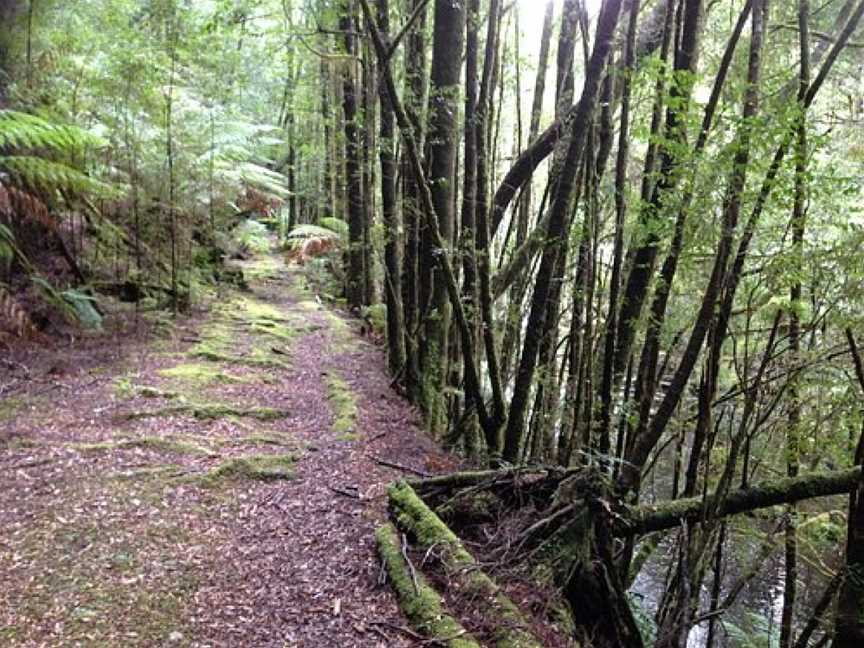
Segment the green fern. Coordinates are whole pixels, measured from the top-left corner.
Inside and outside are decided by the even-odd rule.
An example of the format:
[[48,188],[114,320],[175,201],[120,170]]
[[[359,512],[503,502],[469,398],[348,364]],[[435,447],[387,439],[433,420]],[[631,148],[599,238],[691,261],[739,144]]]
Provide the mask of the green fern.
[[237,187],[250,186],[256,189],[270,199],[283,200],[290,195],[285,178],[282,174],[273,171],[263,166],[250,161],[240,162],[221,158],[214,163],[214,175],[219,182]]
[[319,219],[319,225],[325,228],[337,233],[344,238],[347,238],[349,234],[349,226],[346,221],[335,217],[323,217]]
[[32,190],[49,194],[56,190],[63,190],[78,194],[90,194],[104,196],[112,194],[114,190],[108,185],[90,177],[67,165],[40,157],[20,155],[21,156],[0,156],[0,166],[15,180],[15,184]]
[[10,110],[0,110],[0,147],[18,149],[47,149],[54,153],[75,154],[89,147],[98,147],[104,145],[104,140],[82,129],[73,126],[58,124],[38,116]]

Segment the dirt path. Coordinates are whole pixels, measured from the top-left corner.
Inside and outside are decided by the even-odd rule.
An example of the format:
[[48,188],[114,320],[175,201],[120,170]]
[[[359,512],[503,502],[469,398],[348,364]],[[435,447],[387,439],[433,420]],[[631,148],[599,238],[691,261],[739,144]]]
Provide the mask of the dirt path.
[[[384,512],[386,483],[403,474],[378,464],[379,458],[431,472],[449,463],[416,428],[414,412],[389,389],[380,350],[358,335],[349,323],[304,290],[302,277],[268,256],[246,268],[253,277],[251,292],[227,295],[203,318],[165,327],[162,337],[142,343],[91,340],[87,345],[35,356],[0,376],[0,496],[0,646],[195,646],[362,647],[411,645],[388,589],[379,585],[379,565],[374,553],[372,530]],[[22,373],[39,360],[47,371]]]

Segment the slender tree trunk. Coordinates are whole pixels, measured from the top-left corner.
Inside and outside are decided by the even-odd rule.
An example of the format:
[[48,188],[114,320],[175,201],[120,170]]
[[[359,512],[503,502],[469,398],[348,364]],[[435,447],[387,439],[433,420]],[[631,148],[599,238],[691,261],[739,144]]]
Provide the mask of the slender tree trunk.
[[[380,138],[381,192],[382,214],[385,233],[385,275],[384,286],[387,314],[388,362],[391,375],[397,375],[402,369],[405,363],[405,352],[402,313],[402,285],[400,252],[401,248],[399,216],[397,207],[396,188],[397,165],[396,160],[395,119],[386,86],[382,83],[379,88],[380,115]],[[378,0],[378,25],[385,39],[389,38],[389,0]]]
[[[422,204],[419,187],[409,159],[405,155],[402,162],[403,199],[402,210],[405,233],[405,245],[403,269],[405,279],[402,283],[406,357],[404,382],[411,399],[416,403],[422,403],[422,383],[420,365],[420,351],[417,340],[421,322],[419,285],[420,275],[419,265]],[[407,37],[407,49],[405,57],[405,104],[412,124],[414,141],[422,147],[424,139],[423,118],[427,84],[425,44],[426,12],[425,0],[412,0],[411,11],[421,10],[417,22]]]
[[[502,376],[506,379],[510,375],[512,360],[512,353],[517,347],[521,332],[522,306],[528,283],[527,277],[521,272],[514,282],[509,295],[509,302],[502,344]],[[528,141],[533,143],[539,132],[545,89],[554,10],[554,2],[550,0],[546,5],[541,38],[541,46],[535,83],[529,130]],[[514,249],[519,249],[527,239],[532,202],[532,187],[529,181],[525,186],[519,202]]]
[[517,461],[524,434],[524,417],[540,344],[539,336],[545,316],[551,280],[562,239],[568,231],[573,187],[600,92],[604,71],[621,10],[622,0],[610,0],[604,4],[599,18],[594,48],[585,76],[585,81],[577,115],[573,122],[571,137],[551,211],[548,231],[549,241],[542,256],[533,293],[525,340],[513,392],[505,437],[504,459],[511,462]]
[[[800,53],[798,101],[801,106],[795,149],[795,169],[792,232],[794,267],[802,269],[807,194],[806,175],[808,149],[806,127],[806,110],[803,103],[810,81],[809,14],[809,0],[798,0],[798,17]],[[780,648],[789,648],[793,641],[794,619],[798,571],[797,567],[798,559],[795,505],[790,505],[785,533],[784,569],[785,581],[781,619]],[[801,400],[798,373],[791,376],[787,389],[790,401],[789,418],[786,441],[787,475],[794,478],[799,472],[799,431],[801,416]],[[800,279],[795,279],[790,291],[789,328],[789,342],[792,366],[800,364],[801,336],[800,309],[802,305],[802,287]]]
[[[346,295],[349,307],[360,310],[365,304],[364,234],[365,228],[363,189],[362,153],[360,143],[360,119],[358,115],[355,74],[356,63],[350,59],[344,65],[342,71],[342,101],[344,121],[345,147],[345,179],[349,233]],[[354,7],[353,0],[342,0],[339,26],[344,38],[344,52],[346,56],[356,57]]]
[[430,70],[429,125],[426,151],[427,173],[436,214],[438,218],[443,249],[437,249],[434,244],[435,234],[426,229],[423,239],[423,257],[419,266],[432,270],[432,275],[424,279],[432,284],[427,288],[430,310],[425,322],[425,330],[422,367],[423,373],[423,402],[429,430],[436,436],[446,431],[447,419],[448,336],[452,311],[439,259],[443,255],[451,256],[454,232],[454,178],[457,147],[456,128],[457,124],[459,83],[461,76],[461,62],[465,36],[465,5],[447,0],[435,0],[432,61]]
[[[833,648],[851,648],[861,646],[864,641],[864,585],[861,575],[864,570],[864,482],[857,482],[850,491],[847,529],[845,577],[840,589],[836,611]],[[864,364],[856,341],[851,330],[847,328],[846,335],[852,357],[859,388],[864,392]],[[864,463],[864,426],[863,424],[855,452],[854,463],[860,470]]]
[[758,18],[754,0],[750,59],[748,65],[748,82],[744,103],[743,114],[744,122],[737,136],[738,141],[724,201],[721,236],[708,285],[704,292],[698,314],[683,355],[673,376],[670,387],[644,433],[638,434],[632,451],[629,456],[630,463],[622,471],[620,483],[626,489],[636,486],[639,480],[639,474],[653,448],[659,439],[678,404],[698,358],[712,319],[731,251],[733,235],[737,226],[750,158],[750,144],[752,137],[752,121],[759,109],[759,89],[764,31],[764,17],[761,6]]
[[363,221],[362,248],[363,270],[362,284],[364,305],[377,303],[374,269],[375,259],[371,236],[376,214],[374,185],[375,181],[375,156],[376,144],[375,140],[376,104],[375,94],[376,82],[375,56],[364,42],[362,49],[362,72],[363,82],[362,89],[363,107],[362,114],[363,132],[362,151],[363,207]]

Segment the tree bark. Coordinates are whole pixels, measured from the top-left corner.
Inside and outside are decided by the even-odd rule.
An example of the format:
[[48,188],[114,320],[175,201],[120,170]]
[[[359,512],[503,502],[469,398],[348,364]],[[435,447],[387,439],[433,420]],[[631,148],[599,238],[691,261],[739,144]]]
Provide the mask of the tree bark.
[[[793,478],[787,478],[759,486],[732,491],[726,495],[716,508],[714,519],[721,519],[729,516],[778,505],[795,503],[813,498],[846,494],[861,483],[863,469],[859,466],[847,470],[824,473],[813,473]],[[613,534],[619,537],[635,536],[679,527],[683,521],[698,522],[704,517],[705,501],[701,495],[653,505],[631,506],[624,505],[619,517],[613,523]],[[709,501],[714,497],[713,493],[706,496]]]
[[[347,191],[347,212],[349,229],[348,264],[346,295],[350,308],[359,309],[365,304],[364,267],[364,221],[363,184],[358,113],[353,61],[347,61],[343,68],[342,75],[342,84],[345,145],[345,180]],[[353,0],[342,0],[339,25],[344,37],[344,51],[346,55],[352,57],[356,55]]]
[[[395,376],[404,367],[405,355],[401,297],[402,293],[400,260],[401,241],[399,232],[400,228],[396,196],[396,186],[397,166],[396,159],[395,118],[385,84],[380,84],[379,95],[381,113],[380,122],[380,148],[382,217],[385,231],[385,277],[384,286],[387,314],[388,364],[391,375]],[[389,38],[389,0],[378,0],[378,24],[384,38]]]
[[[401,173],[403,180],[402,212],[405,234],[402,292],[404,320],[406,357],[404,381],[407,392],[415,403],[421,403],[420,351],[416,337],[420,326],[419,262],[422,208],[422,200],[416,179],[407,156],[403,156]],[[408,35],[405,59],[405,104],[409,115],[413,116],[412,126],[414,141],[422,148],[424,133],[422,116],[427,84],[425,42],[427,0],[413,0],[412,11],[418,13],[416,23]]]
[[463,3],[449,0],[435,0],[432,60],[430,71],[429,123],[426,156],[427,174],[439,227],[440,240],[433,242],[434,235],[427,226],[424,236],[422,266],[433,270],[429,288],[429,314],[426,320],[422,362],[423,378],[423,405],[426,415],[428,429],[436,436],[446,431],[446,393],[448,370],[448,336],[452,311],[439,258],[451,255],[455,223],[454,204],[455,190],[453,182],[457,149],[456,132],[461,61],[465,37],[465,7]]

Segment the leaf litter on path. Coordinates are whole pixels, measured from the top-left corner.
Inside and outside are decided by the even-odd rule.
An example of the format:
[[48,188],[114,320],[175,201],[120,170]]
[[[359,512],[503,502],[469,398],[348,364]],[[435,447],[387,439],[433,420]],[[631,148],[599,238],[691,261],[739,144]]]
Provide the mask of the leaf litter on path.
[[[277,257],[267,257],[267,270],[252,282],[253,294],[230,299],[209,315],[190,318],[165,340],[115,333],[110,340],[88,339],[61,351],[22,351],[21,364],[43,368],[49,384],[35,381],[16,396],[16,405],[0,409],[0,523],[6,531],[0,540],[0,642],[5,646],[104,645],[108,646],[361,647],[413,645],[391,595],[380,584],[372,530],[385,514],[385,486],[401,474],[375,462],[379,455],[422,471],[453,465],[418,429],[415,412],[391,390],[380,349],[361,340],[346,319],[321,307],[301,289],[302,275],[286,268]],[[211,358],[190,351],[203,340],[210,344]],[[280,416],[242,417],[242,413],[279,412]],[[68,368],[58,377],[47,370],[59,365]],[[213,488],[213,474],[225,477]]]

